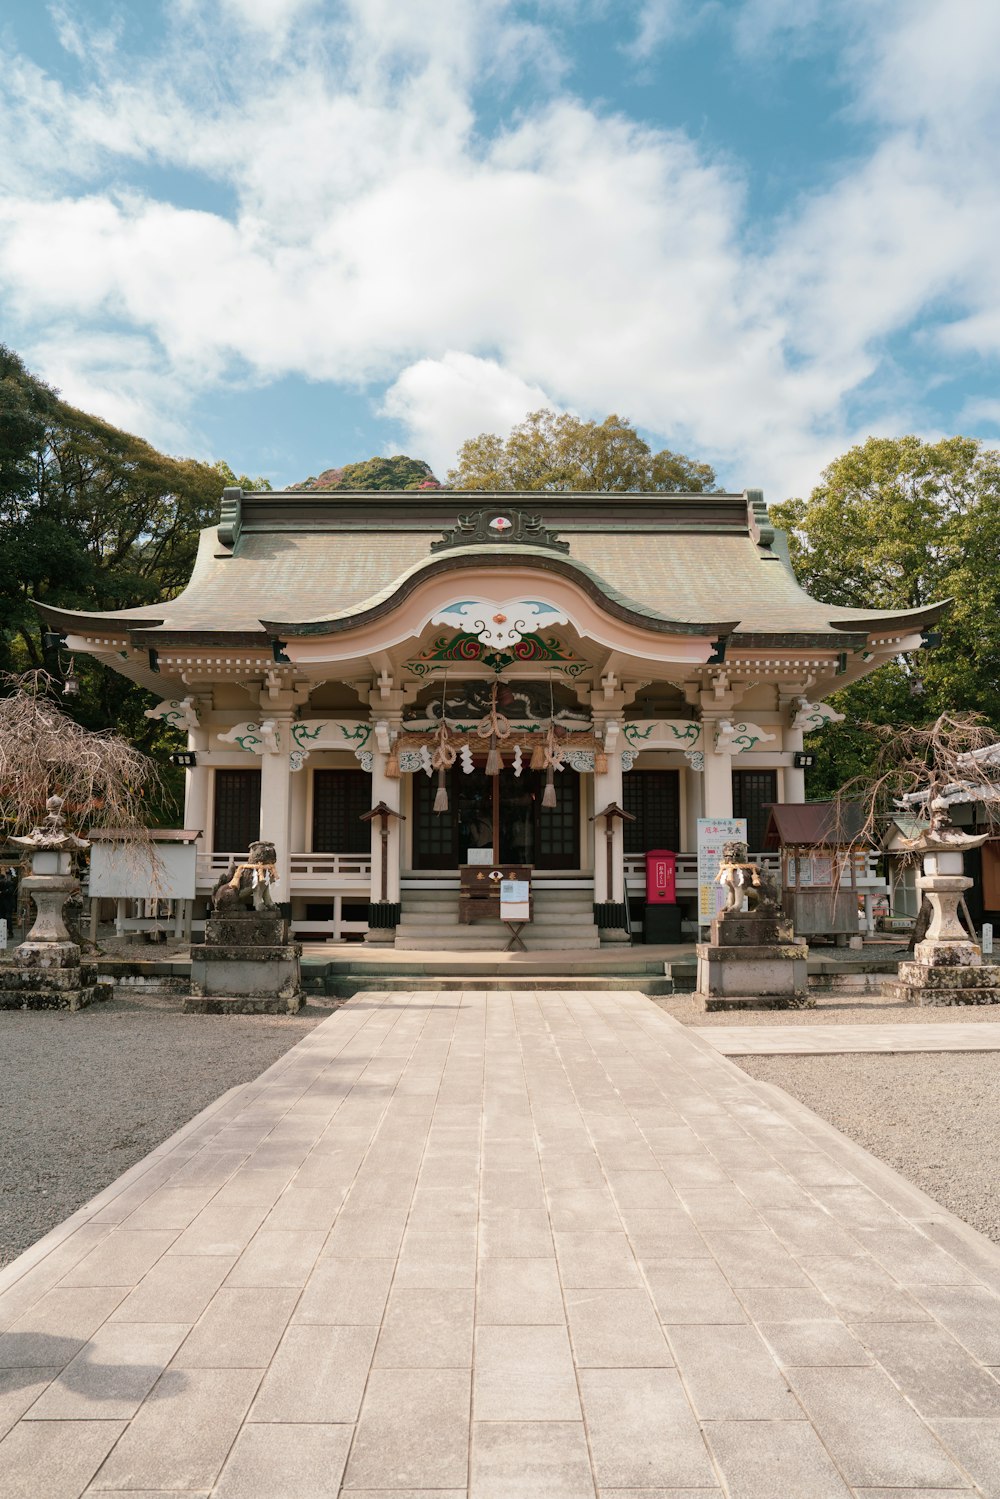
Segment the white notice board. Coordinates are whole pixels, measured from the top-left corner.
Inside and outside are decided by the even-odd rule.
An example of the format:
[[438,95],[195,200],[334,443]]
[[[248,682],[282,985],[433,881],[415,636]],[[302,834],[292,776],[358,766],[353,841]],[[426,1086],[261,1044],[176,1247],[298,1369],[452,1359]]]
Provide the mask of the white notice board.
[[89,893],[91,897],[163,899],[193,899],[195,895],[197,850],[195,843],[162,842],[149,845],[95,839],[90,848]]
[[525,922],[530,920],[530,885],[528,881],[510,880],[501,880],[500,915],[502,921]]
[[730,841],[747,841],[747,818],[712,819],[698,818],[697,839],[699,908],[698,919],[700,925],[708,925],[716,918],[725,902],[726,891],[718,882],[718,875],[721,867],[723,846]]

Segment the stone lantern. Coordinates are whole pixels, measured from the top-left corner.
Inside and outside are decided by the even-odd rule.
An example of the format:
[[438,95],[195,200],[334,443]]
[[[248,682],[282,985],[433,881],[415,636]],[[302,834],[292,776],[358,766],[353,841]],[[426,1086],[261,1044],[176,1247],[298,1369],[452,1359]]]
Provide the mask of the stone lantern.
[[967,835],[951,823],[946,807],[952,802],[986,800],[981,788],[955,787],[948,797],[939,797],[930,803],[931,826],[913,839],[902,840],[902,846],[921,856],[923,873],[916,880],[917,889],[928,899],[932,914],[924,939],[915,944],[913,961],[900,963],[898,979],[885,986],[885,993],[906,1002],[927,1005],[964,1005],[1000,1003],[1000,966],[983,963],[981,948],[972,929],[961,920],[965,892],[974,882],[964,874],[964,851],[983,845],[990,834]]
[[0,1009],[76,1009],[110,997],[111,985],[97,981],[96,964],[82,964],[80,945],[73,940],[64,920],[64,909],[68,900],[79,893],[79,884],[72,872],[72,855],[89,847],[89,843],[66,830],[61,797],[53,796],[46,801],[46,816],[42,824],[25,837],[13,838],[9,841],[32,852],[32,874],[22,881],[21,888],[31,894],[36,906],[36,920],[22,943],[13,952],[13,965],[0,970]]

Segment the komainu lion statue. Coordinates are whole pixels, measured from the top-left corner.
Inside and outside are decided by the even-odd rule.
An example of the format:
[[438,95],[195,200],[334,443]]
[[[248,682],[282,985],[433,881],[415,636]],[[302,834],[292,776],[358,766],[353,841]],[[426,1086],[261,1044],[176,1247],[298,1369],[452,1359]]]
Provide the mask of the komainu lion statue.
[[223,915],[245,910],[268,911],[275,909],[270,887],[277,882],[275,846],[271,842],[257,841],[250,845],[247,862],[233,865],[227,873],[221,876],[212,893],[211,903],[214,910]]
[[750,861],[748,845],[740,840],[724,844],[721,864],[717,882],[726,888],[726,901],[722,914],[734,911],[740,911],[745,897],[750,911],[769,913],[777,909],[779,897],[778,890],[769,871],[761,869]]

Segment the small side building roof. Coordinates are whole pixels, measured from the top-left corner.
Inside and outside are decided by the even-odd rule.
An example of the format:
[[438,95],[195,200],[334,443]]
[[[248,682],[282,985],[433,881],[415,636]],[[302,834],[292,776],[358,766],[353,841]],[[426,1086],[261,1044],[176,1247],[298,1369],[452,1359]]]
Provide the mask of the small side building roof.
[[859,842],[872,842],[862,835],[866,820],[864,810],[860,803],[850,802],[839,804],[833,800],[798,804],[771,804],[764,842],[765,850],[786,847],[846,847]]

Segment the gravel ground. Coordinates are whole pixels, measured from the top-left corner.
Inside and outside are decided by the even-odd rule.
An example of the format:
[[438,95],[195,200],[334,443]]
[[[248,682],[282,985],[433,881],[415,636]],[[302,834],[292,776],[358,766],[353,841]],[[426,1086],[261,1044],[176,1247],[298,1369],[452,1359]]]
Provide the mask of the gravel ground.
[[730,1059],[753,1077],[781,1087],[986,1236],[1000,1244],[1000,1181],[996,1168],[996,1151],[1000,1133],[1000,1057],[997,1053],[925,1054],[858,1054],[805,1057],[743,1057]]
[[181,999],[116,999],[77,1013],[2,1011],[0,1022],[0,1263],[8,1263],[230,1088],[253,1079],[333,1011],[325,1001],[307,1004],[296,1017],[223,1017],[181,1014]]

